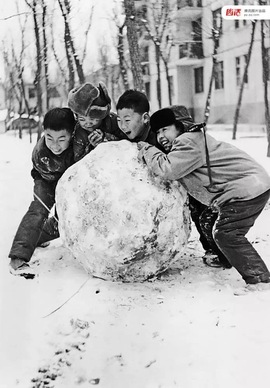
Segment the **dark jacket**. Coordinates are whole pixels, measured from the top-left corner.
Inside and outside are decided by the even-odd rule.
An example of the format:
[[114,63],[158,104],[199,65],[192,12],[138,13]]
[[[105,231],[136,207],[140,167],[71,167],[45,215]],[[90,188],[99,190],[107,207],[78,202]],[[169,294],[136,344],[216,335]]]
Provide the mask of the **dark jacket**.
[[57,222],[54,228],[47,228],[47,233],[46,238],[42,237],[43,232],[50,223],[51,218],[47,221],[49,213],[48,210],[52,208],[55,202],[55,189],[58,181],[62,174],[74,163],[72,143],[62,154],[58,156],[52,153],[46,146],[44,136],[38,142],[34,148],[32,155],[33,168],[31,174],[34,179],[34,198],[27,212],[22,219],[15,236],[12,245],[9,255],[10,258],[20,258],[28,262],[31,258],[35,249],[41,241],[40,240],[41,236],[43,242],[59,237]]
[[[75,127],[73,138],[73,142],[74,158],[75,162],[76,162],[83,158],[87,154],[95,148],[89,143],[88,137],[89,133],[85,130],[77,123]],[[104,134],[104,139],[108,141],[122,140],[124,139],[128,140],[127,136],[122,132],[118,126],[117,121],[117,115],[111,112],[110,114],[103,119],[99,128]]]
[[162,149],[161,145],[157,142],[157,136],[155,132],[151,130],[150,125],[149,125],[145,127],[145,129],[144,133],[140,136],[139,136],[132,140],[130,141],[137,143],[141,141],[148,143],[162,150]]
[[65,171],[69,167],[74,163],[73,150],[72,143],[65,151],[59,155],[56,155],[51,152],[46,145],[44,135],[38,142],[34,148],[32,153],[32,157],[33,167],[31,174],[34,179],[42,178],[46,181],[51,182],[57,182]]

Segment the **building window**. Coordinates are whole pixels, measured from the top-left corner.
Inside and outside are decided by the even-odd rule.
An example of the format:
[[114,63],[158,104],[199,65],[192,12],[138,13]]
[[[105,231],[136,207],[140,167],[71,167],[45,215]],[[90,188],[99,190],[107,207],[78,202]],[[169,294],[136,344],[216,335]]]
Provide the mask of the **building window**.
[[219,47],[219,43],[220,37],[222,34],[222,21],[221,12],[221,8],[218,9],[212,12],[212,16],[213,22],[212,20],[213,25],[212,32],[212,38],[214,42],[214,46],[217,48]]
[[147,5],[145,4],[137,5],[135,4],[136,13],[138,17],[143,19],[147,19]]
[[60,98],[60,95],[56,87],[50,87],[48,90],[48,97],[51,98]]
[[204,86],[203,71],[203,67],[199,67],[194,69],[195,87],[195,93],[202,93],[204,90]]
[[202,0],[177,0],[177,9],[179,10],[185,7],[202,7]]
[[219,36],[220,35],[222,34],[222,30],[223,26],[222,23],[221,8],[217,8],[219,9],[214,10],[212,14],[213,18],[213,28],[219,32]]
[[[236,85],[239,86],[241,85],[242,79],[245,69],[247,62],[248,56],[246,55],[242,55],[244,56],[239,57],[241,56],[235,58],[236,79]],[[244,81],[244,83],[248,84],[248,72],[245,76]]]
[[144,64],[143,66],[142,64],[142,74],[146,76],[149,76],[150,74],[150,69],[148,64]]
[[169,76],[169,82],[170,86],[171,96],[173,98],[175,94],[174,89],[174,85],[173,76]]
[[[240,20],[236,19],[238,20],[233,21],[235,22],[235,29],[236,29],[240,28],[240,24],[241,22],[243,26],[246,26],[247,25],[247,21],[246,19]],[[240,5],[245,5],[246,3],[246,1],[244,0],[234,0],[234,4],[235,6]]]
[[215,68],[215,89],[223,89],[224,87],[224,78],[223,65],[223,61],[219,61],[221,62],[217,62]]
[[32,99],[36,97],[36,89],[34,88],[29,88],[28,92],[29,96],[29,99]]
[[144,62],[149,62],[149,46],[144,46],[142,49],[142,50],[141,57],[142,55],[141,61]]
[[145,84],[145,93],[148,99],[150,100],[151,96],[150,89],[150,82],[145,82],[144,86]]
[[241,83],[241,72],[240,57],[236,57],[235,60],[236,77],[236,84],[238,87]]

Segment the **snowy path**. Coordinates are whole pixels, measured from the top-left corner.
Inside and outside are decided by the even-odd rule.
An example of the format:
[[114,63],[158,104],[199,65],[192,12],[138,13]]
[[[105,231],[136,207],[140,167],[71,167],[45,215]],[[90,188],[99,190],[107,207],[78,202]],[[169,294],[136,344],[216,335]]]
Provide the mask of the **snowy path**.
[[[267,386],[270,342],[270,292],[252,293],[242,297],[233,296],[234,289],[245,285],[235,270],[224,270],[205,267],[201,261],[202,250],[197,241],[197,233],[193,230],[188,248],[183,260],[154,282],[139,284],[126,284],[105,282],[99,279],[89,279],[78,293],[58,310],[45,318],[75,293],[89,277],[61,245],[61,241],[57,240],[45,249],[37,248],[33,260],[38,276],[32,281],[10,276],[7,269],[9,248],[19,222],[26,210],[32,195],[32,183],[30,175],[32,146],[27,139],[20,140],[10,135],[0,135],[0,177],[1,231],[0,255],[0,388],[26,388],[43,387],[66,388],[98,386],[108,388],[229,388],[253,388],[259,386]],[[270,208],[263,212],[249,236],[270,268]],[[270,171],[270,160],[265,157],[266,138],[241,138],[234,144],[248,151]]]

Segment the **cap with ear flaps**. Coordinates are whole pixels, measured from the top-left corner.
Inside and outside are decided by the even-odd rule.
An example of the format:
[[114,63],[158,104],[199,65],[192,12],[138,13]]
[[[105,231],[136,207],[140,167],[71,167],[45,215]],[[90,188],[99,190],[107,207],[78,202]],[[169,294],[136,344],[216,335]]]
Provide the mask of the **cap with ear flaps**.
[[175,124],[176,120],[174,113],[171,108],[164,108],[157,111],[151,115],[150,119],[150,123],[151,129],[155,132],[159,130],[161,128]]
[[176,122],[179,123],[179,122],[182,124],[183,128],[184,131],[188,131],[194,125],[194,121],[190,114],[188,110],[185,106],[181,105],[172,105],[170,107],[174,114],[176,119]]
[[185,106],[179,105],[173,105],[169,107],[173,112],[175,115],[176,120],[183,121],[188,121],[193,122],[193,120],[188,110]]
[[109,114],[111,106],[111,101],[106,87],[101,81],[97,87],[90,83],[86,83],[78,87],[73,89],[69,92],[68,99],[68,105],[71,110],[75,113],[82,116],[90,116],[94,118],[103,119]]

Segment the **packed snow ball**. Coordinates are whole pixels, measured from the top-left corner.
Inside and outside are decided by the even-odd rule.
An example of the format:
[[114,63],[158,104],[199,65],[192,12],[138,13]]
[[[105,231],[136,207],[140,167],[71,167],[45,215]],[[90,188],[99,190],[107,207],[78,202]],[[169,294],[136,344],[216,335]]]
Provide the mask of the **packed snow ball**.
[[101,143],[94,150],[72,166],[66,171],[58,183],[56,191],[56,206],[59,218],[59,225],[60,235],[65,246],[70,249],[74,256],[90,274],[101,277],[107,280],[131,282],[142,281],[155,276],[164,271],[174,262],[181,259],[186,246],[190,231],[190,224],[186,190],[177,182],[166,182],[157,177],[151,175],[143,163],[138,160],[138,154],[137,145],[126,140]]

